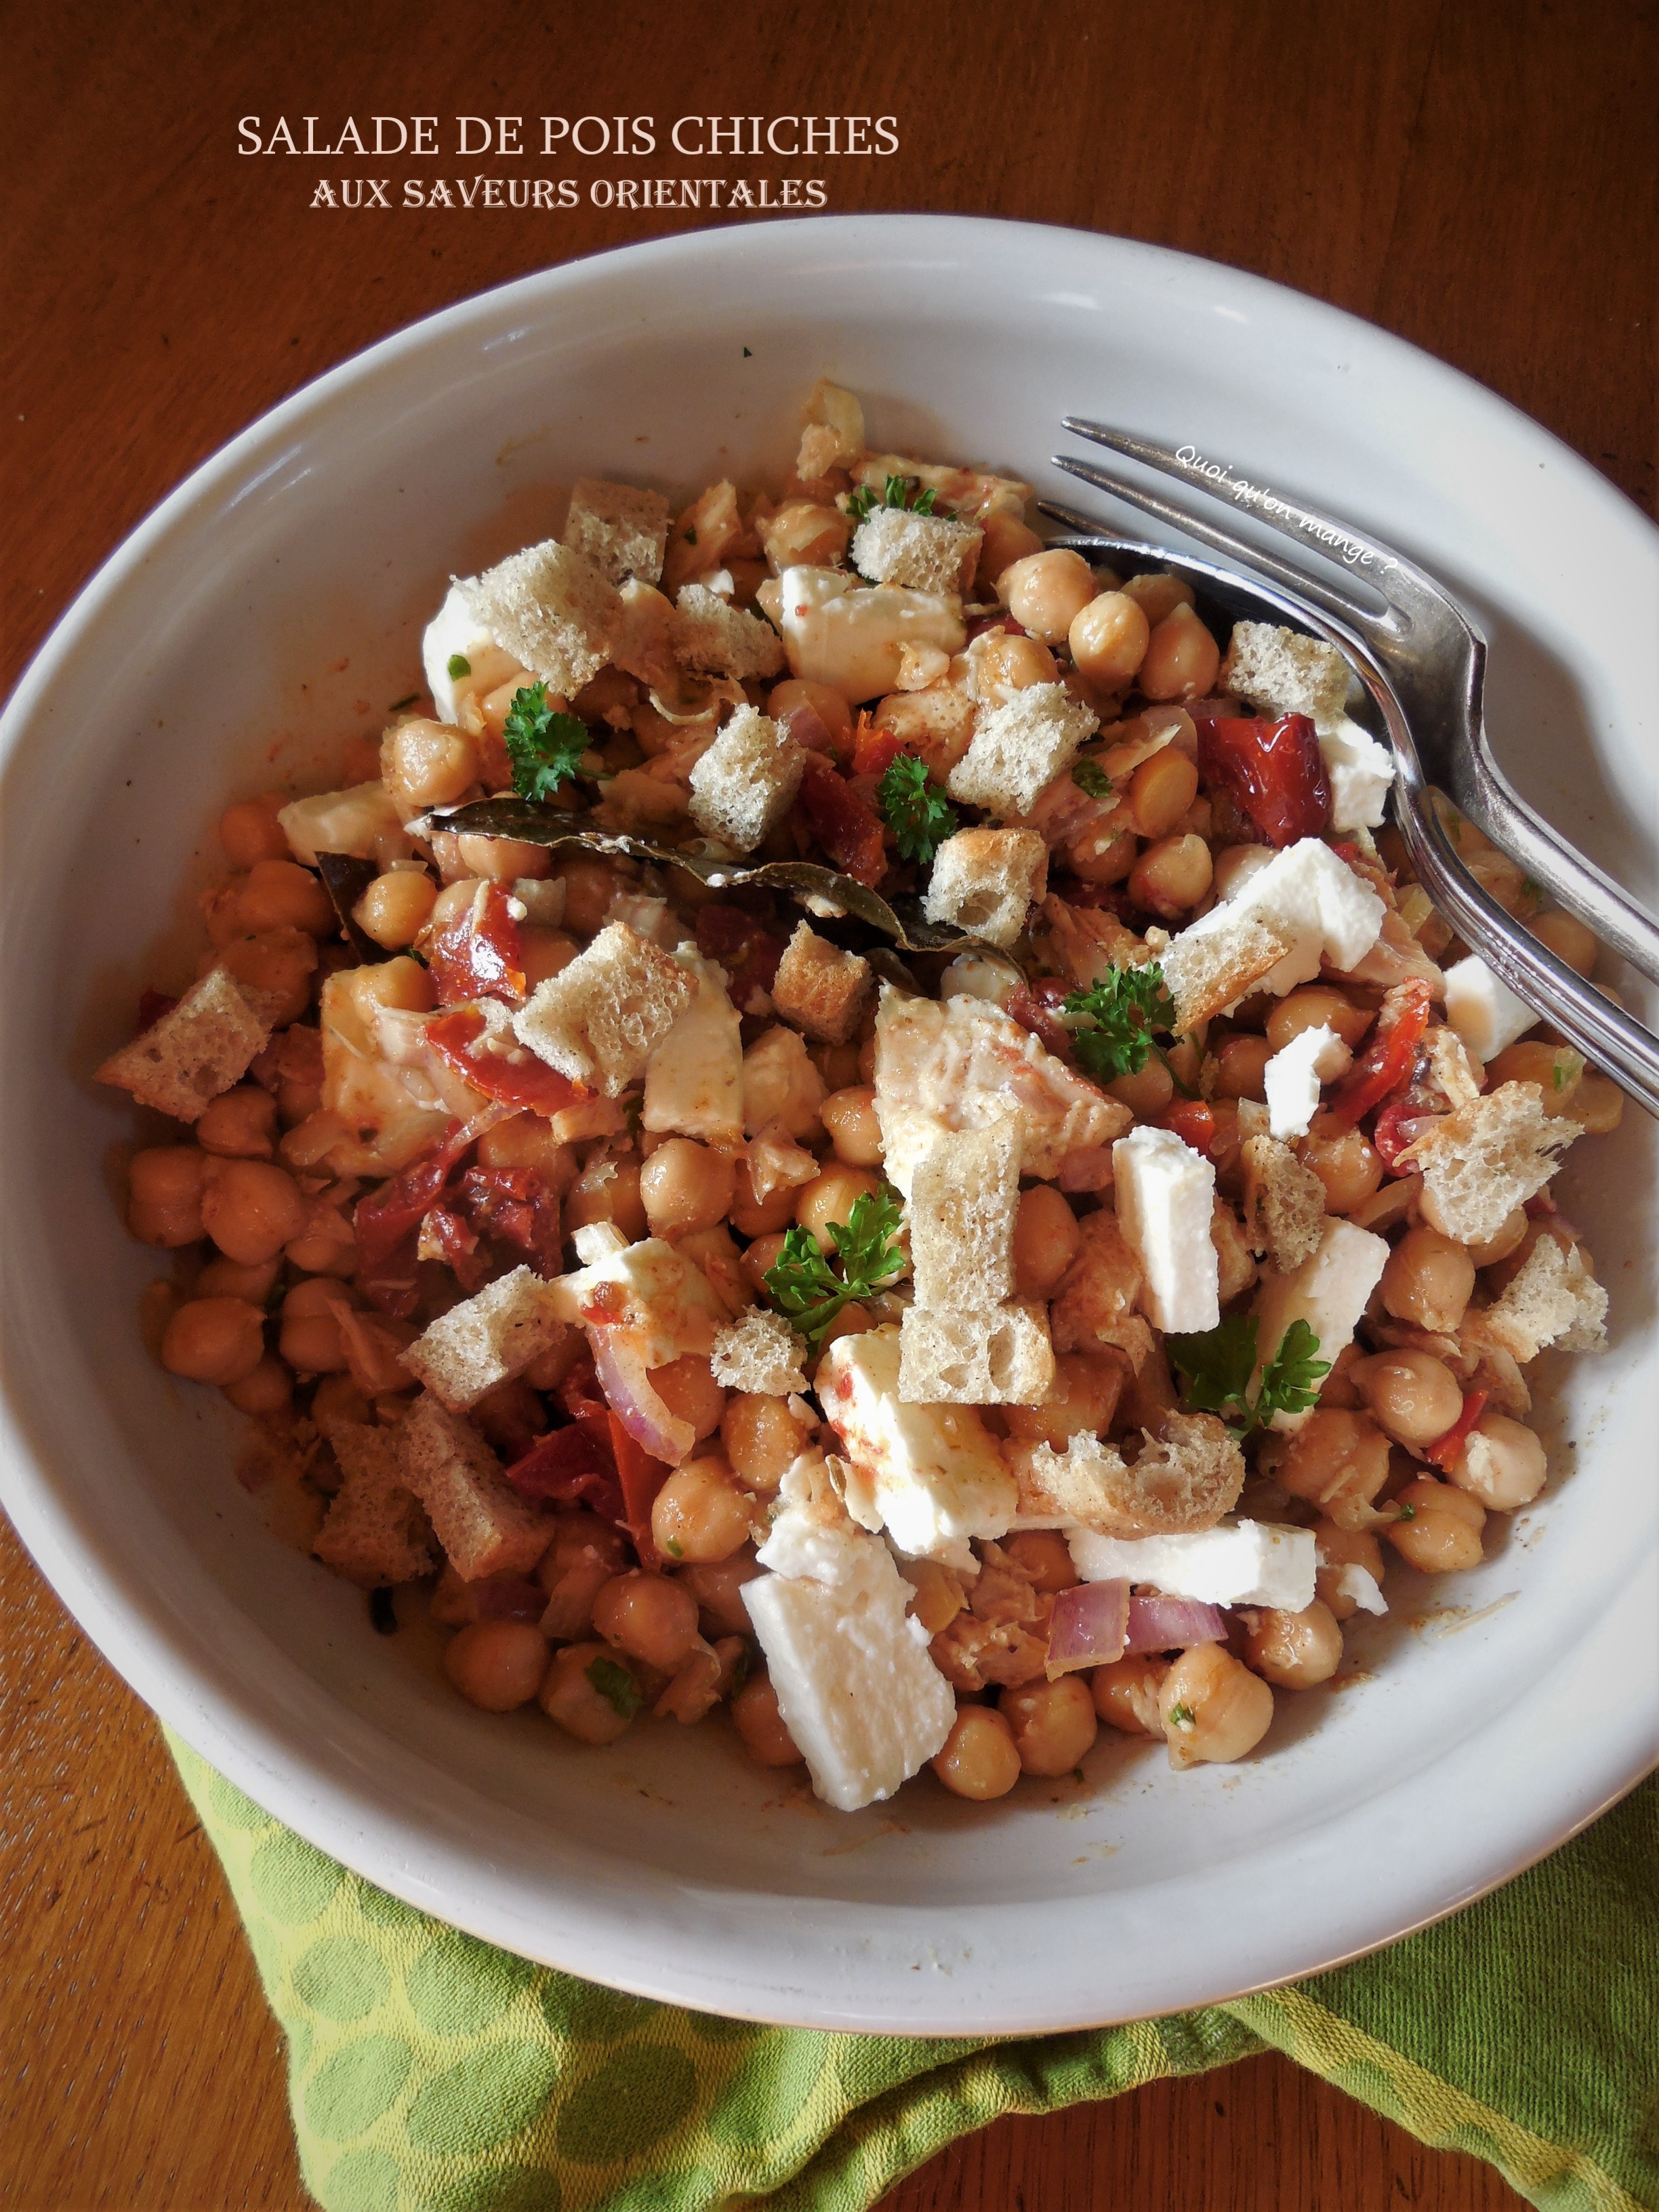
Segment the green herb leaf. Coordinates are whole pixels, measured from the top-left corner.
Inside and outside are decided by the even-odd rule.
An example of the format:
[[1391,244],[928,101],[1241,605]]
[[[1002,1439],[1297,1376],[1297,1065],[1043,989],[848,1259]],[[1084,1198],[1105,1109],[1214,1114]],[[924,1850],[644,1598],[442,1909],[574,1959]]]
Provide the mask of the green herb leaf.
[[1171,1710],[1169,1718],[1171,1725],[1181,1729],[1190,1729],[1195,1726],[1195,1716],[1192,1709],[1183,1703],[1177,1703]]
[[957,830],[959,817],[940,790],[930,784],[927,765],[916,757],[902,752],[894,757],[878,786],[877,796],[885,823],[894,833],[901,856],[928,866],[933,862],[939,847]]
[[1306,1321],[1298,1317],[1291,1322],[1272,1360],[1267,1363],[1254,1410],[1256,1421],[1265,1422],[1279,1411],[1291,1413],[1310,1410],[1317,1401],[1320,1381],[1330,1371],[1331,1363],[1318,1359],[1319,1340]]
[[1109,799],[1113,795],[1114,787],[1099,762],[1091,759],[1079,758],[1073,762],[1071,773],[1074,785],[1090,797],[1102,800]]
[[1227,1417],[1231,1433],[1240,1442],[1278,1413],[1305,1411],[1316,1402],[1319,1382],[1329,1370],[1330,1363],[1317,1359],[1318,1340],[1305,1320],[1293,1321],[1265,1370],[1254,1401],[1248,1389],[1257,1362],[1257,1321],[1254,1316],[1234,1315],[1207,1332],[1170,1335],[1164,1340],[1172,1363],[1185,1380],[1184,1400],[1194,1409]]
[[471,661],[465,656],[457,652],[449,657],[447,665],[447,672],[452,681],[471,674]]
[[1136,968],[1115,969],[1088,990],[1069,994],[1062,1003],[1062,1012],[1088,1017],[1094,1026],[1073,1032],[1073,1050],[1079,1067],[1104,1081],[1139,1073],[1155,1046],[1152,1034],[1154,1030],[1172,1030],[1176,1018],[1174,1005],[1165,987],[1161,967],[1155,962]]
[[592,1686],[623,1719],[631,1719],[644,1702],[639,1686],[629,1668],[603,1655],[593,1659],[585,1670],[585,1677]]
[[911,503],[911,511],[920,515],[932,515],[934,511],[937,496],[937,488],[931,486],[918,493]]
[[671,1556],[677,1559],[684,1558],[684,1547],[678,1540],[672,1537],[666,1540],[665,1548]]
[[863,1192],[854,1200],[847,1223],[828,1224],[841,1269],[838,1275],[819,1249],[812,1233],[799,1224],[789,1229],[776,1261],[763,1279],[774,1306],[815,1346],[847,1304],[865,1298],[896,1277],[903,1265],[903,1253],[894,1240],[902,1221],[902,1206],[896,1193],[885,1186],[875,1193]]
[[866,487],[859,487],[848,497],[846,512],[860,525],[866,520],[877,503],[873,490]]
[[544,801],[579,773],[579,760],[590,745],[589,733],[580,720],[548,706],[545,682],[539,681],[516,692],[504,722],[504,738],[512,769],[514,790],[524,799]]
[[900,476],[890,474],[885,478],[883,504],[888,508],[901,509],[905,508],[909,479]]
[[1397,1503],[1395,1519],[1400,1522],[1411,1522],[1416,1517],[1416,1508],[1409,1503]]

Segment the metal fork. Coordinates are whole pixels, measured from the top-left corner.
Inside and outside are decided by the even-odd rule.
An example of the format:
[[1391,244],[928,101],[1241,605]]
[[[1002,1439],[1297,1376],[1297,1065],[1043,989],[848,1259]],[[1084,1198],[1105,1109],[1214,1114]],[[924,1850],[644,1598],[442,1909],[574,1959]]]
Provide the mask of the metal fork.
[[1538,883],[1642,974],[1659,983],[1659,921],[1558,836],[1516,793],[1492,756],[1481,721],[1486,641],[1477,627],[1436,581],[1384,544],[1307,504],[1211,466],[1188,447],[1176,450],[1081,418],[1066,417],[1065,428],[1249,514],[1336,568],[1341,585],[1290,562],[1121,474],[1061,454],[1054,465],[1224,555],[1229,569],[1107,533],[1094,519],[1048,501],[1040,504],[1083,548],[1148,554],[1206,576],[1224,598],[1248,592],[1279,617],[1339,645],[1354,665],[1380,711],[1396,761],[1394,815],[1419,878],[1443,915],[1509,988],[1541,1012],[1647,1110],[1659,1117],[1659,1039],[1543,945],[1497,902],[1462,860],[1429,794],[1437,787]]

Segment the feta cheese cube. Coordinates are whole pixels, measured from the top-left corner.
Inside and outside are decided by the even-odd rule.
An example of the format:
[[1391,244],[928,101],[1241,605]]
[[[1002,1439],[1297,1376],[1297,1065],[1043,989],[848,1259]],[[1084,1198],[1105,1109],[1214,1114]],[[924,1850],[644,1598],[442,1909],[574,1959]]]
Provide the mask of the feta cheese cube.
[[1215,1182],[1214,1166],[1172,1132],[1142,1124],[1112,1146],[1118,1221],[1126,1241],[1140,1262],[1145,1279],[1141,1308],[1155,1326],[1165,1331],[1188,1332],[1213,1328],[1219,1322],[1218,1257],[1211,1236]]
[[743,1135],[743,1054],[740,1016],[727,995],[723,969],[700,957],[691,946],[682,946],[674,957],[697,978],[698,993],[646,1064],[642,1124],[648,1132],[675,1132],[719,1146],[733,1147]]
[[[579,1255],[588,1261],[580,1269],[555,1279],[547,1286],[547,1310],[555,1318],[585,1327],[625,1331],[647,1369],[696,1354],[706,1354],[730,1316],[703,1275],[669,1243],[651,1237],[617,1248],[611,1224],[590,1224],[588,1231],[577,1231]],[[611,1229],[604,1239],[592,1231]]]
[[886,1528],[900,1551],[909,1556],[963,1559],[967,1539],[1000,1536],[1011,1524],[1017,1502],[1016,1486],[996,1443],[971,1407],[904,1403],[899,1397],[901,1332],[888,1326],[832,1343],[817,1370],[816,1388],[827,1418],[863,1480],[849,1486],[849,1500],[860,1518]]
[[1385,911],[1382,901],[1330,848],[1317,838],[1305,838],[1278,853],[1270,862],[1241,878],[1218,905],[1180,935],[1189,939],[1225,927],[1242,915],[1255,915],[1289,943],[1285,957],[1261,980],[1261,988],[1279,996],[1318,975],[1322,959],[1341,972],[1353,968],[1376,943]]
[[[1262,1366],[1275,1355],[1292,1322],[1305,1321],[1318,1342],[1318,1358],[1333,1363],[1348,1343],[1385,1267],[1390,1249],[1384,1238],[1340,1218],[1328,1218],[1317,1249],[1291,1275],[1267,1275],[1255,1301],[1259,1364],[1252,1385],[1252,1395],[1260,1384]],[[1272,1426],[1285,1432],[1302,1426],[1309,1414],[1280,1412],[1273,1416]]]
[[454,686],[458,679],[449,674],[449,662],[457,655],[471,663],[495,649],[495,639],[471,608],[459,584],[453,582],[438,613],[428,625],[422,641],[422,665],[437,719],[453,725],[459,719]]
[[1328,1026],[1322,1025],[1302,1031],[1267,1060],[1264,1079],[1271,1135],[1280,1139],[1305,1134],[1320,1103],[1322,1083],[1345,1073],[1352,1060],[1348,1048]]
[[1358,1609],[1376,1615],[1386,1614],[1389,1607],[1376,1577],[1364,1565],[1351,1562],[1342,1566],[1336,1577],[1335,1588],[1338,1594],[1352,1601]]
[[1086,1581],[1122,1580],[1150,1585],[1164,1594],[1223,1606],[1258,1605],[1298,1612],[1313,1601],[1317,1564],[1316,1540],[1312,1531],[1243,1520],[1195,1533],[1127,1540],[1109,1538],[1082,1528],[1066,1531],[1076,1571]]
[[800,566],[787,569],[780,578],[781,625],[792,676],[829,685],[854,705],[896,689],[903,647],[933,647],[952,656],[967,642],[959,599],[891,585],[860,588],[844,570]]
[[1446,969],[1446,1012],[1448,1022],[1471,1053],[1482,1061],[1490,1060],[1539,1023],[1540,1015],[1514,994],[1478,956],[1471,954]]
[[1391,752],[1345,714],[1332,723],[1316,721],[1319,744],[1326,763],[1332,791],[1332,827],[1339,832],[1379,826],[1384,819],[1388,793],[1395,775]]

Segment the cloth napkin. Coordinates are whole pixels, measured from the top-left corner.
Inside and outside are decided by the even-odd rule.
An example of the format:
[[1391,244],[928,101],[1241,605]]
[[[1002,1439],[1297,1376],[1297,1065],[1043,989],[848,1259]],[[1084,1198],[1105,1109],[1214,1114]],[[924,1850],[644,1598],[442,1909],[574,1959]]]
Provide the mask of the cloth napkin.
[[626,1997],[490,1948],[410,1909],[303,1842],[168,1735],[185,1785],[223,1863],[288,2050],[289,2093],[304,2179],[325,2212],[726,2212],[760,2198],[776,2212],[860,2212],[951,2140],[1007,2112],[1040,2113],[1276,2048],[1404,2126],[1426,2143],[1490,2160],[1529,2202],[1554,2212],[1620,2212],[1659,2206],[1659,1774],[1557,1854],[1459,1915],[1351,1966],[1287,1988],[1146,2023],[1020,2040],[889,2039],[758,2027]]

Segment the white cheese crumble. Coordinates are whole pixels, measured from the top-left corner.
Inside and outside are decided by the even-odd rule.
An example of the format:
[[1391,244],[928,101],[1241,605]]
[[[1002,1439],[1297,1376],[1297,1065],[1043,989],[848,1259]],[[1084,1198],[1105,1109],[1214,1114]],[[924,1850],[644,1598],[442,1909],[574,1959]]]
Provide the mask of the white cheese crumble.
[[1311,1531],[1243,1520],[1194,1533],[1121,1540],[1082,1528],[1066,1532],[1076,1571],[1086,1581],[1122,1580],[1151,1586],[1164,1594],[1222,1606],[1259,1605],[1298,1613],[1313,1601],[1317,1565],[1316,1540]]
[[1219,1321],[1218,1256],[1211,1235],[1215,1184],[1214,1166],[1173,1132],[1143,1124],[1113,1145],[1113,1169],[1118,1220],[1126,1241],[1139,1261],[1146,1280],[1140,1304],[1148,1319],[1164,1331],[1192,1332],[1214,1328]]
[[1267,1061],[1264,1079],[1271,1135],[1279,1139],[1304,1135],[1320,1104],[1322,1083],[1346,1073],[1352,1059],[1348,1048],[1328,1025],[1320,1025],[1302,1031]]
[[1470,954],[1445,970],[1447,1021],[1470,1052],[1481,1061],[1488,1061],[1538,1024],[1541,1016],[1511,991],[1478,955]]

